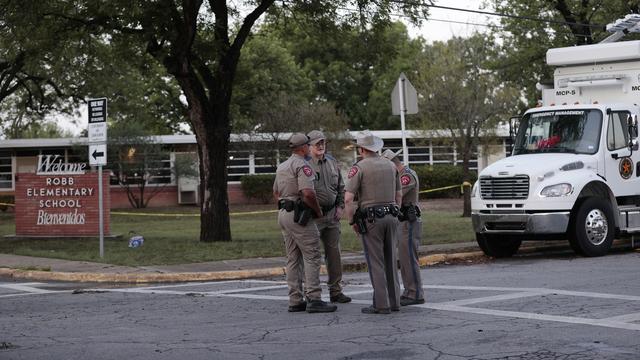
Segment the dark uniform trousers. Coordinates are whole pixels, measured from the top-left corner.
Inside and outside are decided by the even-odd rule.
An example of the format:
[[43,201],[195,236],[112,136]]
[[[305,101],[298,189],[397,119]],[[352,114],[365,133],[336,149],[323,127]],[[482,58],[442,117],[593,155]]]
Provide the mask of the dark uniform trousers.
[[341,283],[342,279],[342,268],[340,250],[340,222],[334,219],[336,209],[335,207],[320,218],[316,219],[316,224],[320,234],[320,238],[323,245],[328,278],[327,284],[330,291],[330,296],[338,296],[342,291]]
[[374,290],[373,299],[373,307],[377,309],[397,309],[400,305],[400,291],[397,272],[397,264],[396,237],[398,225],[398,219],[389,214],[381,218],[376,218],[374,223],[366,222],[367,226],[367,233],[361,235],[364,248],[365,256],[369,270],[370,279]]
[[[289,291],[289,305],[296,305],[304,301],[304,295],[309,300],[321,300],[321,289],[319,279],[319,274],[321,259],[319,233],[315,223],[312,219],[306,226],[301,226],[293,221],[294,213],[281,209],[278,216],[278,222],[281,227],[284,240],[287,260],[286,267],[286,275]],[[302,284],[304,278],[304,292]]]
[[419,256],[418,251],[421,240],[422,227],[422,223],[419,219],[412,222],[406,221],[400,223],[398,234],[399,241],[398,246],[401,274],[404,290],[402,295],[411,299],[423,299],[423,292],[422,285],[419,262]]

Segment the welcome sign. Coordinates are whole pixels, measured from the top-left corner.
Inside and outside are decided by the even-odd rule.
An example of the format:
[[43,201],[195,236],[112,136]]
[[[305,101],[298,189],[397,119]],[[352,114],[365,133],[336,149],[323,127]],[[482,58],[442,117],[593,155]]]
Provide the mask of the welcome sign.
[[[15,203],[16,219],[16,236],[99,236],[98,179],[98,172],[85,173],[86,163],[65,163],[60,155],[39,155],[36,173],[18,173],[16,179]],[[104,196],[103,207],[105,218],[103,229],[105,234],[109,234],[110,222],[109,210],[110,206],[109,185],[107,180],[103,185],[103,192]],[[102,175],[108,177],[108,170]]]

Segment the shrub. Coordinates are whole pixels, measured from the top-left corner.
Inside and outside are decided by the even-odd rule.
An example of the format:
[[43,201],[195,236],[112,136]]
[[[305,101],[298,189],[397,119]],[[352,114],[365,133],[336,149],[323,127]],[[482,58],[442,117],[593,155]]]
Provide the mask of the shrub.
[[272,200],[273,196],[273,184],[275,180],[275,174],[261,174],[257,175],[245,175],[240,178],[243,194],[250,199],[257,199],[266,204]]
[[2,204],[15,204],[14,196],[10,195],[0,195],[0,207],[0,211],[6,211],[9,207],[9,205],[1,205]]
[[[420,191],[429,190],[454,185],[458,185],[457,187],[451,189],[421,194],[421,197],[436,198],[453,198],[461,196],[459,184],[462,184],[464,180],[462,166],[447,165],[439,164],[440,165],[428,166],[415,166],[411,168],[416,171],[420,181]],[[469,182],[473,184],[477,177],[476,173],[472,171],[470,174],[471,178]]]

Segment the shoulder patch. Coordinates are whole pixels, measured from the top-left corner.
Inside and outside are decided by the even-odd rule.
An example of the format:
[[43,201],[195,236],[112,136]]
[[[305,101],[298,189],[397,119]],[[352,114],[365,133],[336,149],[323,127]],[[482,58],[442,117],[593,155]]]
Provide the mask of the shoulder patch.
[[302,168],[303,172],[307,177],[311,177],[313,174],[313,170],[308,165],[304,165]]
[[349,171],[348,176],[349,179],[356,175],[359,172],[358,167],[354,166],[353,165]]
[[409,175],[402,175],[400,179],[400,181],[403,186],[405,186],[411,183],[411,179]]

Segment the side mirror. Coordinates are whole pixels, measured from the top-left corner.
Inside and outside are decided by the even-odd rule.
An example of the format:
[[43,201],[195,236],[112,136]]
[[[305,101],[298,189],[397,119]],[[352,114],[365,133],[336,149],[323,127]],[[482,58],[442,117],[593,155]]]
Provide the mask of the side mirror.
[[627,120],[629,139],[628,147],[631,152],[638,150],[638,129],[637,114],[632,115],[628,115]]

